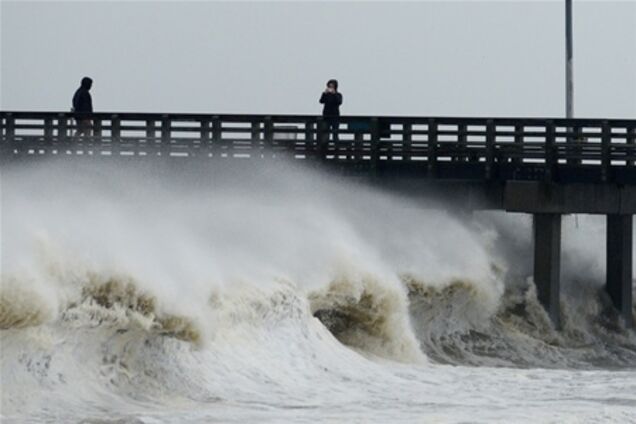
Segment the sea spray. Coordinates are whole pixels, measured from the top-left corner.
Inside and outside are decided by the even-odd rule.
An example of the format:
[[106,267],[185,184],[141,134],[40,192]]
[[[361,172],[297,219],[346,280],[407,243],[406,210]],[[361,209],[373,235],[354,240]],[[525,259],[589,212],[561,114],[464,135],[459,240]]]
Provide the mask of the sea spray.
[[[381,380],[368,390],[383,394],[385,384],[403,384],[382,365],[389,361],[428,367],[437,362],[467,365],[567,367],[632,366],[636,363],[634,335],[614,323],[594,272],[576,273],[577,262],[594,263],[595,252],[585,246],[576,251],[564,275],[564,333],[555,332],[537,300],[528,272],[529,242],[522,241],[509,248],[515,234],[529,229],[527,219],[488,213],[459,217],[431,199],[406,199],[319,172],[281,163],[253,162],[243,168],[220,164],[160,167],[141,160],[135,168],[114,162],[71,163],[55,161],[2,169],[2,283],[0,289],[2,327],[2,381],[18,389],[2,394],[3,412],[18,418],[41,412],[45,416],[64,416],[66,410],[82,410],[83,404],[118,408],[123,416],[143,408],[178,410],[186,405],[212,405],[233,399],[266,404],[283,392],[293,405],[305,405],[315,385],[366,384],[370,374]],[[575,277],[587,290],[570,290]],[[363,396],[354,390],[347,397]]]

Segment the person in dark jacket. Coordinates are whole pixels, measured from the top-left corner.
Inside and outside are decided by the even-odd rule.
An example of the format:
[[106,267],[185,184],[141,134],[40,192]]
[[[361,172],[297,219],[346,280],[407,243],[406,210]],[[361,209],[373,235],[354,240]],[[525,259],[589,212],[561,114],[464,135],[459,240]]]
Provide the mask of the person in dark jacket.
[[334,141],[338,141],[338,133],[340,110],[340,106],[343,102],[343,98],[342,94],[338,92],[338,81],[334,79],[330,79],[327,83],[327,86],[324,92],[323,92],[319,101],[323,106],[323,116],[331,132]]
[[89,115],[93,112],[92,99],[90,92],[93,83],[92,79],[88,77],[84,77],[81,81],[81,85],[76,91],[72,100],[73,111],[75,115],[75,119],[77,124],[77,130],[75,136],[84,135],[91,135],[92,131],[92,122]]

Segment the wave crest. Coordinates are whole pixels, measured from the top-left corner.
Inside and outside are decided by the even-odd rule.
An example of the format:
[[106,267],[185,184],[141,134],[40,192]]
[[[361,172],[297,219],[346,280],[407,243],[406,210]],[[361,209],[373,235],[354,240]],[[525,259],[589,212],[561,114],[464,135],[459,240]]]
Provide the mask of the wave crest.
[[368,276],[358,280],[347,278],[334,279],[328,286],[309,295],[309,299],[312,313],[321,321],[340,342],[366,353],[405,362],[419,362],[424,360],[410,325],[406,295],[399,287],[392,288],[379,283],[376,279]]

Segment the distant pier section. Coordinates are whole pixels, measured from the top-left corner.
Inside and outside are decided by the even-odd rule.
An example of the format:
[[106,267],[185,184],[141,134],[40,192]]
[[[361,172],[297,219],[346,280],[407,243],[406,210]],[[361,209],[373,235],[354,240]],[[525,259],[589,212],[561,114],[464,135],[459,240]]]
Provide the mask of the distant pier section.
[[342,116],[336,141],[323,118],[311,115],[271,115],[96,113],[91,115],[92,133],[76,136],[76,123],[71,113],[1,111],[0,165],[11,164],[43,158],[91,159],[126,158],[133,160],[209,161],[211,167],[220,160],[248,164],[254,160],[283,159],[325,167],[344,176],[363,178],[383,188],[416,197],[435,194],[466,208],[497,209],[534,215],[534,276],[538,297],[556,326],[560,327],[560,280],[561,220],[563,213],[602,214],[607,215],[606,246],[607,263],[606,292],[625,327],[633,327],[633,215],[636,211],[636,120],[590,119]]

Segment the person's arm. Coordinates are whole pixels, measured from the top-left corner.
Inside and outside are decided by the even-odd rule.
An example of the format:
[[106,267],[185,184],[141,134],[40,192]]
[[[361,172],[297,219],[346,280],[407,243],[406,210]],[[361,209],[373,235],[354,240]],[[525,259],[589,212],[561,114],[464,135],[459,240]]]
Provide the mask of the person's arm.
[[338,106],[342,105],[343,101],[343,97],[341,93],[336,93],[336,101]]
[[319,103],[324,104],[327,102],[327,93],[323,92],[319,100]]

